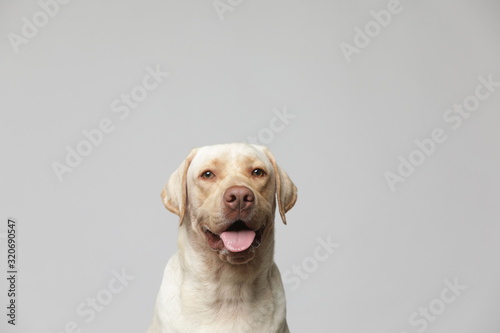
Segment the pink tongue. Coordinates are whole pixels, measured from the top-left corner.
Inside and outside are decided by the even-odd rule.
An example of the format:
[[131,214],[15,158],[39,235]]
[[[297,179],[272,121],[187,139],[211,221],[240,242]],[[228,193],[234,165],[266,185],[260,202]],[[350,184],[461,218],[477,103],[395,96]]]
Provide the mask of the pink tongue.
[[242,230],[240,231],[229,231],[223,232],[220,236],[225,246],[229,251],[234,252],[240,252],[248,249],[251,245],[255,237],[255,232],[252,230]]

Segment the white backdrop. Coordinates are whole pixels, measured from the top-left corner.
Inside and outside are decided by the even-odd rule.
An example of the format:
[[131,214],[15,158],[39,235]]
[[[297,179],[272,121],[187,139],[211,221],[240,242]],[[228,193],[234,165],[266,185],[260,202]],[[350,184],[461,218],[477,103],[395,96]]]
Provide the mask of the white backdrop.
[[496,1],[264,1],[260,0],[134,1],[58,0],[25,1],[1,0],[0,5],[0,146],[2,154],[0,196],[0,277],[7,273],[7,218],[17,221],[16,326],[7,323],[8,281],[0,279],[0,332],[145,332],[149,323],[165,263],[176,250],[177,217],[165,210],[158,196],[163,185],[192,147],[225,142],[257,142],[268,146],[299,189],[299,201],[287,216],[288,225],[277,224],[276,261],[281,270],[287,295],[288,321],[292,332],[387,333],[433,332],[438,333],[500,333],[500,269],[499,265],[500,131],[500,4]]

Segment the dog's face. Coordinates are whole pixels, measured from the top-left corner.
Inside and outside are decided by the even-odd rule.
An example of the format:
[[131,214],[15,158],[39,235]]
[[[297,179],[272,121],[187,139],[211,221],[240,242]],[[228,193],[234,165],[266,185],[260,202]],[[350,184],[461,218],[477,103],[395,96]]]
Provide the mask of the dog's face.
[[285,172],[277,166],[272,155],[265,147],[246,144],[226,144],[198,148],[193,150],[179,168],[170,178],[162,193],[165,206],[174,213],[178,214],[188,230],[188,239],[198,251],[216,252],[220,260],[233,264],[246,263],[253,259],[258,251],[270,252],[269,248],[273,246],[274,230],[274,212],[276,208],[276,196],[283,221],[285,222],[284,213],[293,207],[297,197],[297,190]]

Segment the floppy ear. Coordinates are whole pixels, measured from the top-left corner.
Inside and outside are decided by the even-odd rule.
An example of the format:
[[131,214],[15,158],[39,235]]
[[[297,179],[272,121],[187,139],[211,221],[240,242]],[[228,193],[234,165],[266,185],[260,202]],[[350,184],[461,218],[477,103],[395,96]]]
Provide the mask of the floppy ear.
[[182,225],[186,211],[187,197],[187,186],[186,181],[188,168],[194,156],[196,155],[197,149],[192,149],[190,153],[177,169],[170,177],[167,183],[164,187],[161,193],[161,197],[164,204],[167,209],[180,217],[180,224]]
[[277,164],[273,156],[267,148],[265,148],[264,151],[271,162],[274,170],[275,175],[276,189],[276,194],[278,205],[279,210],[283,223],[286,224],[286,220],[285,213],[289,211],[294,205],[297,199],[297,189],[285,171],[280,168]]

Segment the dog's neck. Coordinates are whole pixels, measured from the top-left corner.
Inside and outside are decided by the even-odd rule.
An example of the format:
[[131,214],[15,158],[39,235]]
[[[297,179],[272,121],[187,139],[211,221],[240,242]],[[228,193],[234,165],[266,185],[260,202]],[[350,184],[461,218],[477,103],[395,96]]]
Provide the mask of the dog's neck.
[[211,249],[202,241],[196,241],[188,238],[200,237],[189,230],[190,225],[182,225],[179,231],[179,255],[184,267],[182,268],[184,281],[183,292],[194,292],[199,300],[211,300],[212,306],[220,305],[253,299],[262,299],[262,293],[269,292],[269,275],[274,273],[273,269],[274,265],[274,228],[270,227],[266,235],[266,239],[256,251],[254,258],[245,264],[232,264],[220,259],[219,254]]

